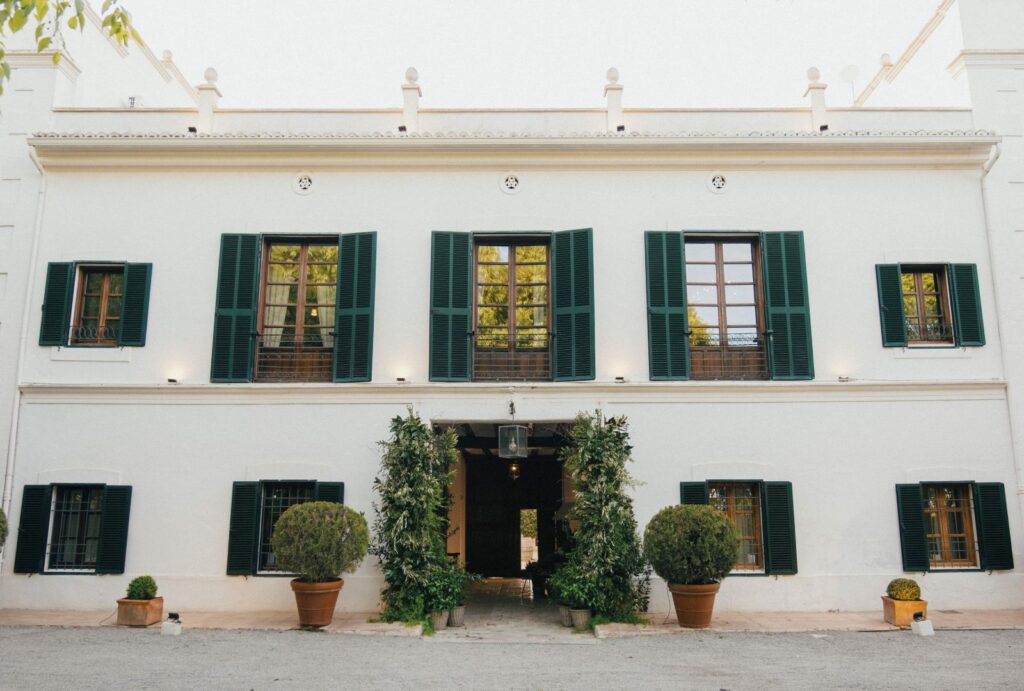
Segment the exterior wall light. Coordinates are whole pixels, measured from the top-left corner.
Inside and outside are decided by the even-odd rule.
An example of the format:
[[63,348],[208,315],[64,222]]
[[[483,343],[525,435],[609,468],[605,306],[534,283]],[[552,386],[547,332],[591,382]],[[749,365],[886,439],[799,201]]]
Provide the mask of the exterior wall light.
[[498,429],[499,457],[515,459],[518,458],[526,458],[528,455],[528,430],[526,426],[520,425],[501,425]]
[[838,381],[842,383],[846,383],[850,382],[850,377],[847,375],[841,375],[838,377]]
[[618,383],[625,383],[626,380],[624,376],[616,376],[615,378],[615,382]]
[[511,480],[517,480],[520,476],[520,468],[518,464],[513,461],[509,466],[508,475]]

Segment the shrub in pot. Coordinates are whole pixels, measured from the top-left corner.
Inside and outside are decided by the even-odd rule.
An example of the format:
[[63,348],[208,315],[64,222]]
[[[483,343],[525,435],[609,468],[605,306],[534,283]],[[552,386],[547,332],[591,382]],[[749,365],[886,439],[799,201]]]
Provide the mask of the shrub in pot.
[[440,630],[446,628],[450,615],[450,610],[458,605],[462,596],[464,570],[459,565],[449,562],[442,564],[429,567],[425,589],[427,610],[430,614],[431,624],[434,630]]
[[705,505],[680,505],[663,508],[649,521],[644,534],[644,553],[656,573],[667,582],[671,591],[679,625],[690,628],[705,628],[710,625],[715,596],[719,590],[720,582],[736,564],[739,547],[739,535],[725,515],[713,507]]
[[922,600],[920,587],[913,579],[903,578],[895,578],[888,584],[886,596],[882,596],[884,618],[887,623],[902,627],[909,627],[913,621],[915,614],[920,614],[922,618],[927,619],[927,601]]
[[117,625],[145,627],[158,622],[162,619],[163,603],[163,598],[157,596],[158,587],[156,582],[151,576],[145,575],[134,578],[128,585],[125,598],[117,599]]
[[568,607],[572,626],[580,629],[589,627],[595,602],[599,601],[602,595],[594,581],[581,571],[577,566],[571,564],[563,567],[552,577],[556,582],[561,605]]
[[478,581],[482,578],[480,575],[468,572],[461,564],[455,564],[455,573],[457,574],[458,586],[458,596],[457,603],[449,609],[449,613],[448,626],[459,627],[464,626],[465,605],[467,589],[470,583]]
[[271,542],[274,555],[282,569],[301,575],[291,581],[301,626],[318,627],[330,624],[338,597],[344,582],[339,574],[354,571],[367,555],[369,536],[367,524],[363,515],[341,504],[317,501],[294,505],[284,512],[275,524]]

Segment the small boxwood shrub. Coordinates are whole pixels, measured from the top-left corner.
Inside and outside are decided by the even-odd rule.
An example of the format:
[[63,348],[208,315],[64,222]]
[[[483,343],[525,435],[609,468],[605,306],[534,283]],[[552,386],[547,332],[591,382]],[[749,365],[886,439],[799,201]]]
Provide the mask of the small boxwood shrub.
[[126,594],[126,599],[137,600],[151,600],[156,596],[158,588],[156,581],[150,575],[143,575],[135,578],[128,584]]
[[0,547],[4,546],[8,532],[8,528],[5,513],[0,509]]
[[275,524],[271,541],[274,554],[281,567],[285,570],[300,574],[304,582],[315,583],[331,581],[339,577],[341,573],[354,571],[367,555],[369,536],[366,520],[362,515],[346,506],[331,502],[315,501],[294,505],[284,512]]
[[894,600],[907,601],[921,600],[921,591],[919,585],[913,579],[903,578],[897,578],[890,581],[887,587],[887,595]]
[[688,585],[699,585],[717,582],[727,575],[736,563],[739,547],[739,537],[737,531],[722,512],[708,505],[680,505],[665,508],[658,512],[647,525],[644,535],[644,553],[655,571],[665,582]]

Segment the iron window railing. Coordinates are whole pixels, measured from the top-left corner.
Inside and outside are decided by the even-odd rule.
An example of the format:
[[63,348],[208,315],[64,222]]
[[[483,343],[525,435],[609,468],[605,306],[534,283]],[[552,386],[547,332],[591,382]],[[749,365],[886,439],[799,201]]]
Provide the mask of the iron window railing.
[[689,335],[691,367],[691,380],[763,380],[768,378],[767,339],[765,334],[747,333],[728,334],[724,340],[716,329],[692,328]]
[[253,379],[257,382],[332,382],[333,344],[333,333],[322,337],[319,329],[298,339],[294,335],[278,333],[264,333],[255,335],[256,343]]
[[551,342],[553,337],[547,329],[532,328],[528,331],[521,331],[512,336],[506,330],[479,330],[472,334],[473,352],[473,380],[478,381],[543,381],[550,380],[552,376],[551,359]]
[[47,569],[60,570],[90,571],[95,570],[98,551],[103,491],[102,487],[56,487],[54,494],[52,517],[52,532],[48,550]]
[[923,342],[952,343],[954,339],[954,333],[952,325],[947,323],[930,323],[922,324],[916,321],[907,320],[905,323],[908,342]]

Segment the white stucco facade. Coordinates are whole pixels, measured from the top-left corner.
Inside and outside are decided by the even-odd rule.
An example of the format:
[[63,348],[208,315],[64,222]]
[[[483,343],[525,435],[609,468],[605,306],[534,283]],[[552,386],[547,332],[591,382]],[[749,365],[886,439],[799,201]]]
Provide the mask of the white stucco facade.
[[[506,421],[511,400],[518,420],[555,423],[593,409],[630,418],[637,519],[641,526],[661,507],[679,502],[679,482],[754,479],[792,482],[798,564],[796,575],[727,579],[718,607],[737,610],[873,610],[887,581],[903,574],[895,484],[924,482],[1004,483],[1015,569],[930,572],[920,580],[929,600],[954,609],[1024,606],[1024,403],[1024,268],[1024,44],[1005,27],[1024,23],[1013,0],[960,0],[966,50],[953,64],[971,84],[971,109],[835,109],[827,111],[828,132],[814,131],[812,110],[623,110],[621,133],[603,110],[497,111],[424,110],[340,111],[208,111],[213,83],[201,94],[183,86],[172,64],[131,46],[124,56],[93,31],[66,48],[80,73],[27,53],[13,56],[14,78],[0,104],[0,439],[8,449],[4,501],[12,528],[0,570],[0,608],[107,608],[135,574],[152,574],[172,609],[285,609],[293,596],[282,579],[225,575],[232,482],[285,478],[345,482],[345,503],[371,516],[372,484],[389,420],[409,407],[434,424]],[[431,383],[428,364],[431,231],[528,232],[592,228],[595,367],[593,380],[568,382]],[[644,231],[731,233],[803,231],[815,377],[805,381],[653,381],[649,380]],[[377,232],[372,381],[347,384],[210,383],[210,365],[221,234],[307,235],[371,232]],[[13,573],[23,486],[52,484],[131,485],[132,501],[124,574],[81,576]],[[146,346],[120,348],[37,346],[48,262],[144,262],[153,264]],[[875,264],[976,264],[986,345],[943,348],[882,347]],[[339,608],[364,611],[375,608],[382,580],[371,557],[347,580]],[[129,108],[104,86],[115,71],[136,82],[141,108]],[[515,195],[500,188],[509,171],[521,182]],[[313,180],[309,194],[297,193],[295,181],[303,173]],[[652,609],[669,608],[663,588],[655,587]],[[723,194],[708,183],[715,172],[728,179]]]

